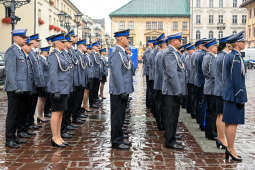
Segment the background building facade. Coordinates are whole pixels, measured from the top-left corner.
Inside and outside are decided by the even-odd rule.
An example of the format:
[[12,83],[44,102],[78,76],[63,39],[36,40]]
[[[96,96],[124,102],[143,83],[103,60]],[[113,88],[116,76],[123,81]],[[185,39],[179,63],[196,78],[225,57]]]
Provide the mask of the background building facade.
[[190,17],[189,4],[188,0],[169,1],[169,0],[134,0],[113,12],[110,15],[112,23],[112,34],[115,32],[126,29],[130,29],[130,39],[131,45],[141,48],[146,44],[147,40],[156,38],[162,33],[168,34],[178,32],[183,32],[184,39],[184,43],[189,41],[190,27],[189,22],[190,24]]
[[195,41],[202,38],[222,38],[220,37],[231,35],[231,34],[245,30],[245,26],[247,21],[247,14],[246,9],[238,7],[243,3],[244,0],[190,0],[191,24],[191,41]]
[[246,32],[246,38],[248,42],[247,41],[247,46],[250,47],[255,47],[255,0],[244,0],[244,1],[241,5],[240,7],[246,8],[247,10],[247,15]]

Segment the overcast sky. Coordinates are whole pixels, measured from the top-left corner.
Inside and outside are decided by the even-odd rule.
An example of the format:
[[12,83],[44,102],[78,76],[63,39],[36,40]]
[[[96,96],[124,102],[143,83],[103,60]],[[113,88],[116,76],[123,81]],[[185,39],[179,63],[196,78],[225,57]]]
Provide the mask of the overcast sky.
[[109,15],[110,13],[124,5],[130,1],[131,0],[71,0],[84,14],[96,19],[105,18],[106,22],[105,21],[106,27],[106,32],[111,33],[111,21]]

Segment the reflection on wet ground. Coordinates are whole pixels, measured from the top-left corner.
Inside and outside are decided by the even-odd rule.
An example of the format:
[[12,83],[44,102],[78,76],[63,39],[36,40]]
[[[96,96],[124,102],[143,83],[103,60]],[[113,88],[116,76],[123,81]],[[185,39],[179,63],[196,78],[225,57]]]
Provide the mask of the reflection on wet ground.
[[[50,169],[59,170],[68,169],[72,170],[87,169],[176,169],[184,170],[197,169],[210,169],[214,170],[227,169],[255,169],[255,132],[254,128],[255,118],[254,110],[255,92],[255,80],[254,71],[250,71],[248,75],[247,85],[249,94],[249,101],[246,112],[246,125],[238,127],[237,143],[236,146],[238,152],[244,159],[243,163],[225,162],[223,153],[205,153],[182,122],[179,123],[178,128],[186,147],[184,151],[176,151],[164,148],[164,143],[163,132],[157,131],[156,125],[154,119],[145,106],[145,80],[142,76],[142,72],[140,68],[137,72],[135,82],[135,92],[132,96],[129,113],[125,122],[125,132],[129,135],[129,139],[132,143],[132,148],[128,151],[112,150],[110,142],[110,106],[109,95],[104,102],[103,107],[96,112],[90,114],[89,118],[75,133],[74,137],[67,141],[72,145],[64,149],[60,149],[52,148],[50,144],[50,133],[49,124],[46,124],[37,134],[34,138],[17,150],[5,148],[4,143],[5,116],[7,109],[6,96],[1,93],[0,106],[1,107],[0,114],[0,169],[20,169],[29,170]],[[106,88],[105,92],[109,91]]]

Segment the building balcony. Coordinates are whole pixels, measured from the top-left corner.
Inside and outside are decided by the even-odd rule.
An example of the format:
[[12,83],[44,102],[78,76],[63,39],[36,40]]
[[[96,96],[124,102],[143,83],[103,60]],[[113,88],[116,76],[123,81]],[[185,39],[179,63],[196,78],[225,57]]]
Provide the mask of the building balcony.
[[224,23],[217,23],[217,29],[220,30],[224,30],[226,28],[226,24]]

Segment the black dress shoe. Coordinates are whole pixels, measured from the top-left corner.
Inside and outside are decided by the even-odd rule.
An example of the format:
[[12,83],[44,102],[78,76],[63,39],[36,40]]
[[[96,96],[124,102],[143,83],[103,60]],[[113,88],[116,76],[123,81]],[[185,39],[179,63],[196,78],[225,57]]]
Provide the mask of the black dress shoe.
[[228,147],[226,146],[218,139],[216,141],[216,145],[218,149],[226,149]]
[[61,144],[56,144],[51,138],[51,143],[53,147],[65,148],[66,146],[67,145]]
[[72,127],[74,126],[68,125],[67,128],[67,130],[76,130],[76,128]]
[[72,135],[66,132],[62,133],[61,132],[61,137],[64,138],[70,138],[68,139],[72,138]]
[[77,119],[73,121],[73,123],[78,124],[82,124],[86,121],[84,121],[80,119]]
[[183,146],[176,143],[170,145],[166,144],[166,148],[169,148],[179,150],[184,150],[184,147]]
[[217,139],[217,137],[212,137],[208,136],[206,137],[209,141],[210,140],[216,141]]
[[87,118],[89,116],[82,114],[78,117],[83,118]]
[[27,130],[26,133],[32,136],[35,136],[37,134],[31,131],[32,130]]
[[180,135],[178,134],[176,134],[175,137],[175,139],[180,140],[182,139]]
[[84,113],[86,110],[84,108],[80,108],[79,112],[82,113]]
[[32,136],[25,132],[20,132],[20,134],[19,132],[17,136],[20,138],[31,138]]
[[7,140],[5,146],[7,147],[16,149],[20,148],[19,144],[17,144],[15,140],[9,140],[8,142]]
[[42,123],[40,122],[44,123],[47,123],[49,121],[47,120],[43,120],[39,118],[37,118],[37,123]]
[[225,154],[226,161],[227,160],[231,159],[230,158],[230,156],[233,161],[241,162],[242,161],[242,157],[240,156],[235,157],[227,150],[229,149],[226,149]]
[[130,149],[130,146],[123,143],[121,144],[114,144],[113,143],[112,148],[117,149]]
[[16,138],[15,141],[17,144],[24,144],[28,142],[24,139],[22,138]]
[[91,106],[90,105],[91,108],[98,109],[100,107],[94,104]]
[[130,146],[131,146],[131,142],[127,141],[123,141],[123,144]]

